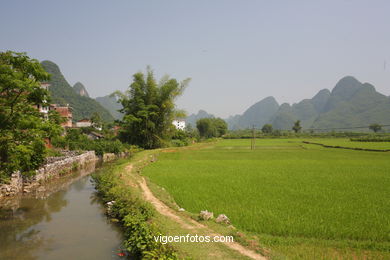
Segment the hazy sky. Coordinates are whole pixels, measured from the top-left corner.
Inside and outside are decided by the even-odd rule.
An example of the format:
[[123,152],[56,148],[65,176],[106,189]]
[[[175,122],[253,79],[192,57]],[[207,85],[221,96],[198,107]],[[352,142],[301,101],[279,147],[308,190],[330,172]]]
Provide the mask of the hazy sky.
[[0,7],[0,50],[26,51],[31,57],[41,60],[49,59],[58,64],[69,83],[82,82],[93,97],[106,95],[117,89],[125,90],[131,82],[131,75],[150,64],[159,78],[165,73],[180,80],[191,77],[192,81],[184,94],[178,101],[178,106],[191,113],[203,109],[218,116],[224,117],[242,112],[252,104],[272,94],[279,103],[287,102],[292,103],[314,96],[321,88],[332,88],[342,76],[351,75],[361,81],[373,83],[378,91],[390,96],[390,1],[339,1],[308,1],[192,0],[154,0],[76,1],[2,0]]

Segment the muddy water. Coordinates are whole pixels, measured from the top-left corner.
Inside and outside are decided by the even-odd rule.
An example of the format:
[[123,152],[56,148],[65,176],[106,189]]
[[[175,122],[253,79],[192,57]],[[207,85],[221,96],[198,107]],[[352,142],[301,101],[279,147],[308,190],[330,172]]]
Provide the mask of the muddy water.
[[54,259],[58,260],[65,259],[121,259],[125,258],[117,255],[121,250],[122,234],[117,226],[109,222],[104,213],[104,207],[98,199],[89,173],[94,170],[94,165],[70,176],[54,181],[31,194],[11,199],[0,201],[0,259]]

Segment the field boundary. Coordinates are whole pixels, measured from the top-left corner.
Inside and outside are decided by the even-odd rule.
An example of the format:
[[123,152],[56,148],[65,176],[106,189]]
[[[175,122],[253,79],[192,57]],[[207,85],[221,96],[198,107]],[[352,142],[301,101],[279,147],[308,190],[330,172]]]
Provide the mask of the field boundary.
[[381,152],[390,152],[390,149],[373,149],[365,148],[351,147],[339,146],[327,145],[319,143],[311,142],[307,141],[303,141],[301,142],[307,144],[318,145],[327,148],[333,148],[344,149],[353,150],[364,151]]

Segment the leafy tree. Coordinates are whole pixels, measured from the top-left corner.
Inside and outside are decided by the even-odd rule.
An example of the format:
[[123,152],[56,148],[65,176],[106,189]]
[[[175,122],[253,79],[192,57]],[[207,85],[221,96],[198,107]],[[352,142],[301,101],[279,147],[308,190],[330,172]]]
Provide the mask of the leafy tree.
[[121,128],[119,136],[122,141],[145,148],[154,148],[161,147],[165,142],[171,138],[175,130],[172,121],[179,113],[175,108],[175,99],[182,94],[190,79],[187,79],[180,83],[168,76],[163,77],[159,83],[157,83],[152,71],[148,66],[146,74],[140,72],[133,75],[133,81],[128,90],[124,93],[117,91],[114,93],[124,108],[120,110],[124,115],[121,124]]
[[197,128],[199,132],[200,136],[204,138],[219,137],[223,135],[227,132],[227,125],[225,121],[223,119],[219,118],[200,118],[196,123]]
[[103,123],[103,122],[99,114],[100,113],[94,112],[91,117],[92,126],[96,128],[101,128]]
[[382,129],[382,125],[378,124],[371,124],[369,127],[369,129],[375,132],[376,133]]
[[184,130],[187,132],[193,132],[194,131],[193,127],[191,123],[187,123]]
[[47,106],[49,101],[49,96],[47,91],[40,86],[40,81],[45,81],[49,79],[49,74],[45,72],[37,60],[31,59],[24,53],[19,53],[9,51],[0,53],[0,179],[6,179],[15,171],[19,170],[26,175],[33,174],[35,170],[42,164],[45,154],[45,140],[61,134],[62,129],[59,124],[60,120],[58,114],[51,112],[46,120],[38,110],[36,106]]
[[298,120],[294,123],[294,127],[293,125],[292,130],[294,130],[295,134],[296,133],[300,132],[302,128],[300,124],[300,120]]
[[197,139],[197,141],[200,137],[199,132],[197,128],[193,128],[191,124],[189,123],[188,123],[185,128],[185,132],[188,138],[195,139]]
[[272,133],[273,129],[273,128],[271,124],[265,124],[262,128],[262,132],[266,134],[268,134]]
[[213,124],[211,118],[202,118],[198,120],[197,119],[196,126],[197,128],[201,137],[204,138],[209,138],[217,136],[217,130]]
[[227,125],[226,121],[220,118],[212,118],[212,121],[215,126],[217,130],[217,134],[219,138],[221,136],[225,134],[226,134],[227,130]]

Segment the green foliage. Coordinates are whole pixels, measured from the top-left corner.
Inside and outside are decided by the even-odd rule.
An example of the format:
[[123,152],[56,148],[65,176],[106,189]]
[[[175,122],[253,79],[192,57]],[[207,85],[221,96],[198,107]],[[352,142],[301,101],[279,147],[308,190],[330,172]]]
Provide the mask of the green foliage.
[[390,142],[390,136],[386,135],[388,136],[368,136],[356,138],[352,138],[350,139],[351,141],[362,142]]
[[79,129],[68,129],[65,137],[57,137],[52,140],[53,146],[60,148],[72,150],[78,150],[95,151],[96,155],[100,156],[106,153],[113,153],[118,154],[126,151],[132,148],[131,146],[124,144],[117,139],[106,139],[106,138],[95,140],[90,139],[84,132],[89,132],[84,128]]
[[120,139],[125,142],[139,146],[147,149],[161,147],[165,141],[170,139],[174,130],[172,122],[176,114],[174,100],[183,93],[185,87],[189,81],[189,78],[181,83],[166,76],[157,84],[152,71],[148,67],[146,75],[140,72],[133,75],[133,81],[128,90],[124,93],[117,91],[115,94],[124,108],[120,111],[125,114],[121,123],[122,128],[119,134]]
[[49,148],[51,149],[47,149],[46,152],[46,156],[49,157],[59,157],[64,155],[59,151],[57,149]]
[[121,164],[123,165],[107,167],[102,172],[93,175],[97,189],[105,202],[111,201],[115,201],[109,213],[111,217],[119,219],[124,229],[125,237],[124,245],[127,251],[137,259],[178,259],[177,255],[169,245],[164,245],[154,240],[154,236],[162,235],[150,221],[154,211],[152,207],[137,196],[129,187],[124,185],[118,176],[118,173],[124,171],[125,164]]
[[193,128],[191,124],[189,122],[186,126],[185,130],[186,136],[190,139],[195,141],[195,140],[199,141],[200,137],[200,136],[199,132],[197,128]]
[[376,133],[382,129],[382,125],[378,124],[371,124],[369,127],[369,129],[375,132]]
[[272,125],[270,124],[266,124],[261,128],[263,129],[261,129],[263,133],[268,134],[272,133],[273,131]]
[[86,118],[91,118],[94,112],[98,113],[101,117],[103,121],[108,122],[112,122],[114,119],[110,113],[95,100],[90,98],[86,96],[81,96],[75,92],[75,90],[71,87],[62,74],[58,66],[54,63],[50,61],[43,61],[41,64],[46,71],[51,74],[50,85],[49,90],[52,98],[52,102],[60,105],[64,105],[68,104],[72,107],[73,111],[73,120],[76,121]]
[[99,113],[95,112],[94,112],[91,117],[92,126],[97,128],[101,128],[103,124],[101,117],[100,117]]
[[59,125],[60,120],[57,114],[51,112],[46,120],[35,106],[47,106],[50,100],[48,92],[40,86],[40,81],[45,81],[49,79],[49,74],[46,73],[37,60],[31,59],[24,53],[17,53],[8,51],[0,53],[0,179],[6,179],[15,171],[19,170],[25,175],[32,175],[37,168],[42,164],[45,156],[45,149],[44,140],[52,138],[60,134],[62,129]]
[[185,146],[186,146],[196,141],[197,140],[199,140],[199,134],[197,130],[192,128],[191,125],[187,125],[187,126],[183,132],[183,130],[175,129],[173,132],[172,141],[171,139],[170,146],[180,147]]
[[300,124],[300,120],[298,120],[294,123],[294,127],[293,125],[292,130],[294,130],[295,134],[296,133],[300,132],[302,128]]
[[196,123],[197,128],[199,132],[200,137],[205,138],[220,137],[225,134],[226,134],[227,130],[227,124],[223,119],[219,118],[201,118],[203,119],[199,119]]

